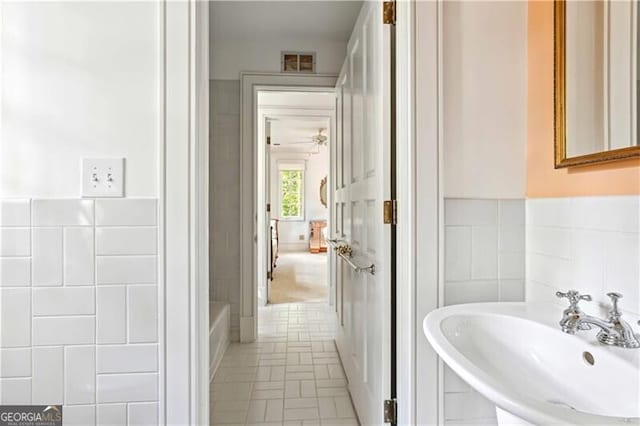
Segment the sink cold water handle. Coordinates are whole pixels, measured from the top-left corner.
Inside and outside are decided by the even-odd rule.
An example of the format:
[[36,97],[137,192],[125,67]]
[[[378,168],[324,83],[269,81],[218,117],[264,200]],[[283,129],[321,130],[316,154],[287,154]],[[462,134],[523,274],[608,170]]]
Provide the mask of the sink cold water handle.
[[566,298],[569,300],[571,309],[577,309],[578,303],[582,300],[589,301],[593,300],[592,299],[591,295],[581,295],[578,291],[574,290],[570,290],[565,293],[558,291],[556,293],[557,298]]
[[612,309],[609,313],[609,318],[614,321],[619,319],[622,315],[619,311],[618,306],[618,300],[624,296],[621,293],[611,292],[606,294],[608,295],[606,296],[610,297],[612,304]]

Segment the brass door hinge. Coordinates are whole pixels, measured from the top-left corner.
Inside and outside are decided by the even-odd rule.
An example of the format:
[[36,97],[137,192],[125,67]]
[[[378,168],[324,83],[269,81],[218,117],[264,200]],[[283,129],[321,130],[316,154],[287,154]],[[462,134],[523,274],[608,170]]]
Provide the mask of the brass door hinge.
[[397,225],[397,200],[388,200],[384,201],[383,214],[383,218],[384,224],[388,224]]
[[272,137],[268,136],[267,135],[266,140],[267,145],[271,145],[271,138]]
[[267,212],[271,212],[271,205],[269,202],[266,206],[266,210]]
[[396,1],[395,0],[391,1],[383,1],[383,23],[386,24],[396,25]]
[[385,400],[384,403],[383,413],[384,415],[384,423],[397,424],[397,399],[391,399],[389,400]]

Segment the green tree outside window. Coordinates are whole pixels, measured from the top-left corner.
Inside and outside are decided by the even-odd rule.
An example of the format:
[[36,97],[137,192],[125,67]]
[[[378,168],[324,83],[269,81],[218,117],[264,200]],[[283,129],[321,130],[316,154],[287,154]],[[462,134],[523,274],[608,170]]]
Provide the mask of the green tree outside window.
[[303,170],[280,170],[281,218],[302,218],[303,186]]

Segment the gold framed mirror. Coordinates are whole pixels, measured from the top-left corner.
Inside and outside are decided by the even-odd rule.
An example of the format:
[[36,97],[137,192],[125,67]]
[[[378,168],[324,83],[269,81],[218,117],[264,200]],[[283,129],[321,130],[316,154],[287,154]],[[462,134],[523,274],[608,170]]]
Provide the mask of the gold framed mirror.
[[638,26],[639,12],[637,0],[590,0],[576,1],[554,0],[554,122],[555,168],[592,164],[636,157],[640,157],[640,145],[638,139],[638,86],[640,47]]
[[326,208],[327,208],[327,176],[325,176],[321,181],[319,191],[321,204]]

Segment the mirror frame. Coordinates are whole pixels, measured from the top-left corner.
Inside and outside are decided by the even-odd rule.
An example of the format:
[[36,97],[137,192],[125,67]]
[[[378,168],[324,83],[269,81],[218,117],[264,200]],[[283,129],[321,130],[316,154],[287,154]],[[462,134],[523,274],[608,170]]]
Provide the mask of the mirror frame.
[[[327,190],[328,192],[327,185],[327,176],[325,176],[321,181],[319,190],[320,200],[322,205],[326,208],[327,208]],[[323,188],[324,190],[324,194],[325,196],[323,198]]]
[[567,157],[566,134],[566,17],[566,0],[554,0],[554,135],[555,169],[584,165],[588,165],[612,161],[640,157],[640,145],[572,157]]

